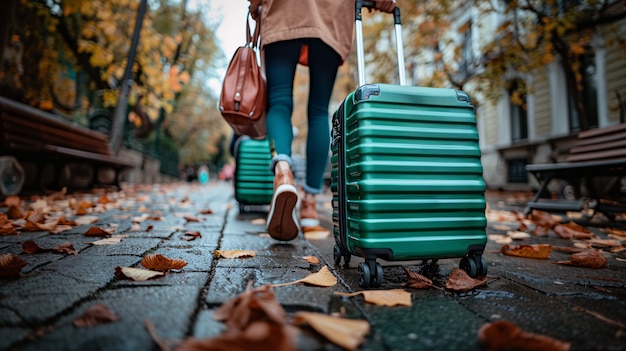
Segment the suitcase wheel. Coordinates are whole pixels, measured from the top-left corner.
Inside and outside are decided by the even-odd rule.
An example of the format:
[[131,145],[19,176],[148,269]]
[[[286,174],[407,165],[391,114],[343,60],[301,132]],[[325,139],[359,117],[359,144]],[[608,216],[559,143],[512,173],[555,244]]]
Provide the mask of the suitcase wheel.
[[459,266],[462,270],[466,271],[466,272],[470,277],[474,278],[478,276],[487,276],[487,263],[485,259],[480,255],[472,255],[470,256],[464,256],[461,260]]
[[383,272],[382,265],[374,260],[367,260],[358,264],[358,284],[363,288],[376,287],[380,287],[382,283],[383,277]]
[[343,257],[345,267],[348,267],[351,258],[351,254],[349,253],[344,249],[337,245],[334,246],[333,255],[335,265],[339,266],[341,264],[341,260]]

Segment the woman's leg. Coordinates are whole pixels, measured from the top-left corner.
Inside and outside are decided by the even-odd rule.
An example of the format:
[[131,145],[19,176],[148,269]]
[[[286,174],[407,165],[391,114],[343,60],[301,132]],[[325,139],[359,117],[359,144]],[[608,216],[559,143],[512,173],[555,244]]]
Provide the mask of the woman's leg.
[[295,208],[298,200],[298,196],[291,168],[291,147],[293,136],[291,118],[293,107],[293,82],[301,44],[296,41],[285,41],[266,45],[265,50],[265,65],[268,93],[269,107],[267,117],[267,126],[268,138],[276,153],[271,164],[271,170],[274,174],[274,191],[267,221],[267,231],[273,239],[284,241],[291,240],[297,237],[299,230],[295,213]]
[[330,143],[330,125],[329,104],[340,60],[340,56],[335,51],[320,40],[310,40],[309,47],[309,67],[310,83],[308,107],[308,131],[306,151],[306,181],[304,189],[308,193],[317,194],[322,192],[323,178],[327,166]]
[[309,55],[308,59],[310,82],[308,108],[308,129],[306,155],[306,179],[304,187],[304,195],[301,202],[300,213],[302,230],[306,231],[319,229],[319,221],[317,216],[315,195],[322,192],[324,174],[327,166],[330,142],[330,128],[329,105],[338,67],[340,63],[340,57],[335,51],[318,39],[309,41]]

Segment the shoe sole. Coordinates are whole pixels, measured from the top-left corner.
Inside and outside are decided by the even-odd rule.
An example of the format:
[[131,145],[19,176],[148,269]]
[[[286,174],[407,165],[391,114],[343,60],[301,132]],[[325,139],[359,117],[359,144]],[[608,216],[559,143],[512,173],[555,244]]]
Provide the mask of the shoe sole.
[[294,185],[284,184],[279,186],[276,190],[272,200],[270,212],[268,216],[268,220],[267,229],[270,236],[276,240],[283,241],[287,241],[292,240],[298,236],[299,229],[295,215],[295,209],[298,199],[297,190]]

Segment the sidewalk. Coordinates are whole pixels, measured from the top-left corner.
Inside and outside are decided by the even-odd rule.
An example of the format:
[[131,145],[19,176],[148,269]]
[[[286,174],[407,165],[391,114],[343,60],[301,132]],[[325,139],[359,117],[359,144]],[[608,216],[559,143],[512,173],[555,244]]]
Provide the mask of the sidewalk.
[[[160,337],[168,341],[217,336],[225,330],[224,324],[213,319],[213,314],[223,303],[243,292],[250,280],[257,286],[297,281],[326,265],[339,280],[335,286],[325,287],[297,284],[272,288],[277,300],[290,316],[299,310],[341,315],[347,318],[368,320],[371,330],[359,350],[483,350],[477,336],[484,323],[500,320],[511,321],[526,331],[545,335],[571,344],[571,350],[626,350],[626,276],[626,253],[604,250],[608,263],[605,268],[593,269],[552,264],[567,259],[570,253],[553,250],[549,258],[541,260],[504,255],[499,252],[502,245],[492,240],[488,242],[485,257],[489,265],[487,284],[464,293],[427,289],[405,289],[412,293],[412,306],[384,307],[366,303],[362,296],[344,297],[332,293],[359,291],[356,268],[361,259],[353,257],[348,268],[335,266],[333,262],[333,236],[316,240],[299,239],[286,243],[276,242],[264,233],[264,213],[239,214],[231,184],[218,182],[203,186],[183,183],[137,187],[122,193],[108,193],[110,203],[95,206],[96,212],[86,215],[97,217],[97,222],[54,234],[47,232],[25,232],[19,235],[0,235],[0,254],[13,253],[28,263],[17,278],[0,278],[0,350],[159,350],[143,321],[150,320]],[[440,285],[459,263],[459,259],[447,259],[426,267],[420,262],[384,262],[384,281],[380,289],[402,289],[408,278],[401,265],[428,276]],[[182,259],[188,263],[183,269],[152,280],[134,281],[115,278],[116,267],[140,267],[141,258],[153,253]],[[488,234],[504,234],[517,230],[518,223],[504,212],[523,204],[511,195],[489,192],[490,212]],[[96,303],[104,303],[120,320],[87,328],[76,328],[71,322]],[[299,337],[298,347],[302,350],[341,350],[307,328]],[[83,235],[92,225],[129,236],[113,246],[88,244],[100,239]],[[21,243],[33,239],[40,247],[51,248],[69,240],[77,251],[76,255],[48,252],[23,254]],[[573,246],[573,241],[551,235],[532,236],[519,243]],[[256,256],[242,259],[225,259],[214,255],[215,250],[255,250]],[[323,226],[331,228],[331,193],[319,198]],[[608,234],[597,228],[590,228],[600,239],[609,239]],[[202,235],[194,240],[184,233],[198,231]],[[304,256],[316,256],[321,263],[309,263]],[[67,205],[57,203],[56,211],[67,211]],[[95,203],[103,194],[89,195]]]

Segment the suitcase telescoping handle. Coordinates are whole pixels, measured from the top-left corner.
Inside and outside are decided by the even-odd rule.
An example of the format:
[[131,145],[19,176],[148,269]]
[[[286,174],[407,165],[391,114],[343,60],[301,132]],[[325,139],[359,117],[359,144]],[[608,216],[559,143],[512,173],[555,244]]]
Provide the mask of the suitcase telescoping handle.
[[[371,9],[375,7],[375,1],[363,0],[356,0],[355,13],[356,40],[357,58],[358,82],[360,87],[365,84],[365,75],[364,52],[363,36],[362,17],[361,11],[364,6]],[[401,24],[400,9],[396,6],[394,10],[394,18],[395,36],[397,56],[399,77],[399,81],[400,85],[406,85],[405,70],[404,56],[402,38],[402,29]]]

